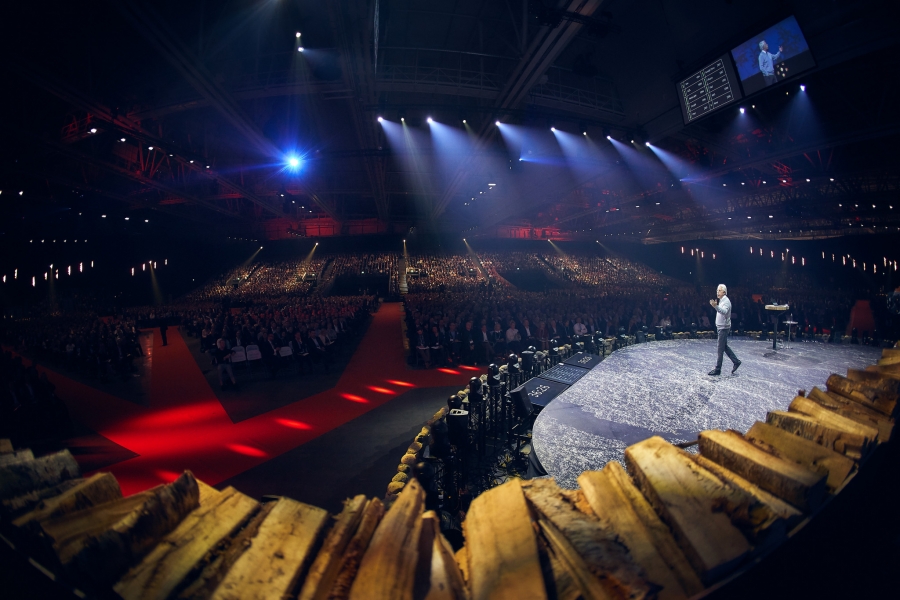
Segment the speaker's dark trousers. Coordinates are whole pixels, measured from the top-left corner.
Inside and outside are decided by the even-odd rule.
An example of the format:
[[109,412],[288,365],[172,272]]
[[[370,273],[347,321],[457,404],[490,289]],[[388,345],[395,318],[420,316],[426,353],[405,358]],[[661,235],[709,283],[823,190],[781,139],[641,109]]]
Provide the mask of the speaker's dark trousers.
[[727,338],[730,332],[730,328],[723,328],[718,330],[717,358],[716,369],[721,369],[723,358],[723,353],[726,354],[731,361],[736,364],[738,359],[727,343]]

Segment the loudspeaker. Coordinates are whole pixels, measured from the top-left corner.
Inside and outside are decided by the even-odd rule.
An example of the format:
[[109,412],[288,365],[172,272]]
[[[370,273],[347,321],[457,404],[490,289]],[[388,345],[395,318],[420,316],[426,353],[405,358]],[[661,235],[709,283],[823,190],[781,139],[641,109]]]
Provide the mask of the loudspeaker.
[[524,418],[532,414],[533,410],[533,407],[524,384],[516,388],[510,392],[511,399],[515,408],[515,413],[517,417]]
[[447,417],[447,422],[449,430],[449,435],[452,445],[461,446],[465,445],[467,438],[469,415],[469,411],[458,409],[451,409]]

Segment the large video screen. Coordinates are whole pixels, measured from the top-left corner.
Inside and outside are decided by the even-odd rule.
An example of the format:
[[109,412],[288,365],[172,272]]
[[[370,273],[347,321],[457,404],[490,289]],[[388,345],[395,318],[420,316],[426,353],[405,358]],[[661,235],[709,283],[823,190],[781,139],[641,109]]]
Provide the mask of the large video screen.
[[791,16],[763,31],[735,48],[731,51],[745,95],[749,95],[815,67],[815,62],[805,39],[795,18]]

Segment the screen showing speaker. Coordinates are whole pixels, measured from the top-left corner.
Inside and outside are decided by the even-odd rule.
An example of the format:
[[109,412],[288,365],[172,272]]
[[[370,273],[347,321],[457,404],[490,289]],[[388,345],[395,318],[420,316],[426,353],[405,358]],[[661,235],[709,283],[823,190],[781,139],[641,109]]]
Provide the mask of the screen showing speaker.
[[794,16],[791,16],[766,29],[732,49],[731,52],[745,96],[749,95],[814,68],[816,64],[805,38]]

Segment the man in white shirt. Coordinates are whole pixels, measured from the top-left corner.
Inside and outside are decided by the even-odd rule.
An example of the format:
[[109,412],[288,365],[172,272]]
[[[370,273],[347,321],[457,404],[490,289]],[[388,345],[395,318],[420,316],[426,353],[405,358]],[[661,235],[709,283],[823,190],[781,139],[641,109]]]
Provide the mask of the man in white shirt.
[[730,332],[731,324],[731,315],[732,309],[730,301],[727,296],[727,289],[724,284],[720,284],[717,288],[717,294],[718,300],[710,300],[710,305],[717,311],[716,320],[716,325],[718,334],[717,355],[718,356],[716,365],[714,369],[708,373],[711,376],[717,376],[721,374],[721,369],[723,358],[723,353],[726,354],[733,363],[732,373],[735,373],[741,364],[741,362],[727,344],[727,337]]
[[783,59],[783,47],[779,45],[779,52],[774,55],[768,52],[768,45],[764,40],[759,42],[760,52],[758,60],[759,64],[759,68],[767,86],[777,83],[777,78],[774,71],[774,66],[776,62]]

